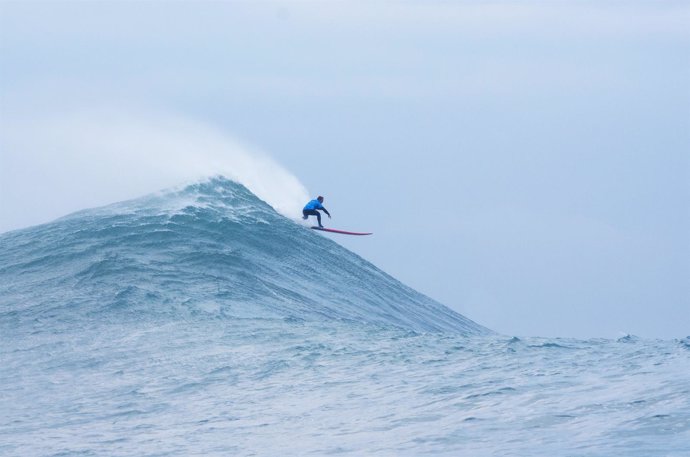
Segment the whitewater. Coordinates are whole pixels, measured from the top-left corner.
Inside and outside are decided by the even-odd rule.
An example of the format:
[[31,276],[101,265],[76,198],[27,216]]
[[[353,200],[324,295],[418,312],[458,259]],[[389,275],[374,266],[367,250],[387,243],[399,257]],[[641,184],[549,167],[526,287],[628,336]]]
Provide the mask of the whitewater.
[[690,456],[690,337],[649,341],[628,335],[617,340],[517,337],[497,334],[410,288],[323,235],[281,215],[241,184],[220,177],[105,207],[81,211],[52,222],[0,235],[0,456],[187,456],[366,455],[389,456]]

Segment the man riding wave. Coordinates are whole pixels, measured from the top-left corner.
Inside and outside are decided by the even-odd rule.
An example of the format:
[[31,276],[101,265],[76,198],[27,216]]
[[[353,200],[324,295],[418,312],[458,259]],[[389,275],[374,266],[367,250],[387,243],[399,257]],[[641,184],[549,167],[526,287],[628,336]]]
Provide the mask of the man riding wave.
[[318,196],[317,199],[312,200],[308,202],[305,206],[303,210],[303,219],[307,220],[309,216],[314,215],[317,217],[318,225],[321,229],[324,226],[321,223],[321,215],[318,210],[321,210],[328,215],[329,219],[332,218],[330,214],[322,204],[324,200],[323,196]]

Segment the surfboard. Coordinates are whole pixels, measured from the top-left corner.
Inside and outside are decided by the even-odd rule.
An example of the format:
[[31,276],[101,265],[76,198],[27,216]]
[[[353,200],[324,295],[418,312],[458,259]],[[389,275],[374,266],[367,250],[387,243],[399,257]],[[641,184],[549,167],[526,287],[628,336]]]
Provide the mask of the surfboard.
[[347,235],[354,235],[358,236],[371,235],[374,233],[353,232],[334,229],[318,227],[319,226],[312,226],[311,229],[322,231]]

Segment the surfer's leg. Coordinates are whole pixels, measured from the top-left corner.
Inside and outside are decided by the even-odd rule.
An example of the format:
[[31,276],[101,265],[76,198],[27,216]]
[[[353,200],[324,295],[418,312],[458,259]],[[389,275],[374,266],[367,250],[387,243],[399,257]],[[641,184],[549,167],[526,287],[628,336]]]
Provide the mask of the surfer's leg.
[[317,217],[318,222],[319,226],[323,226],[321,224],[321,217],[320,213],[316,210],[303,210],[303,219],[307,219],[309,215],[310,216],[313,215]]

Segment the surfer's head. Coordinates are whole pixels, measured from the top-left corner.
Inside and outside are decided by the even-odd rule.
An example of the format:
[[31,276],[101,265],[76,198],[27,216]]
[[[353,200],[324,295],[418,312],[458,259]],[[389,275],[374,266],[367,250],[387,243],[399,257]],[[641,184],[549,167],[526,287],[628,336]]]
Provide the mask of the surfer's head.
[[324,197],[322,196],[318,196],[317,199],[321,204],[324,200]]

